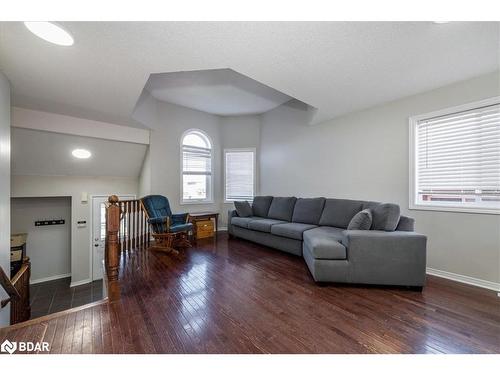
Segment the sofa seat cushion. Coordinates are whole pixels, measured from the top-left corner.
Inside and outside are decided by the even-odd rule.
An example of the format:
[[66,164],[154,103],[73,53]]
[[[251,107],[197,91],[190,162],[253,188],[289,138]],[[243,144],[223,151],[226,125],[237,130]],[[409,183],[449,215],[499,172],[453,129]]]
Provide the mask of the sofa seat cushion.
[[299,223],[286,223],[284,224],[276,224],[271,227],[271,233],[275,235],[289,238],[293,239],[302,240],[303,238],[303,232],[317,227],[316,225]]
[[236,216],[231,218],[231,224],[242,228],[248,229],[248,226],[251,221],[258,220],[264,220],[263,218],[257,217],[240,217]]
[[343,234],[344,229],[332,227],[319,227],[303,232],[304,248],[307,248],[311,255],[316,259],[333,259],[338,260],[347,259],[347,252],[345,246],[340,242],[343,238]]
[[255,220],[251,220],[248,225],[248,229],[255,230],[257,231],[270,233],[271,232],[271,228],[273,225],[287,223],[284,221],[272,219],[267,219],[259,218]]

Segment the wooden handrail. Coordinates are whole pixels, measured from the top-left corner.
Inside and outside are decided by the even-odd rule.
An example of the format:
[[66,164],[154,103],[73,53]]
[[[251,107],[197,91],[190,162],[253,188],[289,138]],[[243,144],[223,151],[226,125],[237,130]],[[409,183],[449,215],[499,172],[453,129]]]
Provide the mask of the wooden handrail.
[[30,301],[30,290],[29,283],[31,271],[31,265],[28,257],[24,257],[21,267],[11,281],[13,285],[20,295],[20,300],[12,300],[11,307],[11,314],[10,320],[11,324],[14,324],[25,321],[30,319],[31,314]]
[[125,251],[136,250],[149,246],[150,238],[150,229],[146,219],[146,214],[140,200],[126,200],[120,201],[116,195],[113,195],[108,198],[108,204],[106,208],[106,229],[105,252],[105,269],[108,294],[110,301],[119,297],[119,272],[120,252]]
[[0,307],[3,308],[10,302],[13,300],[20,300],[21,296],[10,279],[5,273],[1,266],[0,268],[0,283],[3,288],[7,293],[9,297],[5,299],[0,302]]

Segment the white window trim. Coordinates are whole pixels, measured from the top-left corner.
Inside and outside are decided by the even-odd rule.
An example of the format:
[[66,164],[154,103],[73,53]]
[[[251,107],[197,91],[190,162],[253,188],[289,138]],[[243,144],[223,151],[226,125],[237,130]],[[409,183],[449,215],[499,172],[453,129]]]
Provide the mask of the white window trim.
[[235,200],[227,200],[226,197],[226,154],[229,152],[253,152],[254,173],[253,174],[253,186],[254,198],[257,193],[257,165],[256,160],[257,148],[230,148],[223,150],[223,199],[225,204],[233,204]]
[[[200,129],[196,128],[191,128],[185,131],[184,131],[180,138],[180,174],[179,172],[180,180],[180,205],[190,205],[213,204],[214,202],[213,196],[214,184],[214,144],[211,137],[204,131]],[[207,198],[203,200],[184,200],[183,197],[183,141],[186,135],[192,132],[198,132],[205,136],[209,140],[211,147],[211,175],[209,189],[209,193]]]
[[496,208],[483,208],[467,207],[452,205],[435,204],[431,205],[416,203],[416,184],[417,182],[415,161],[416,163],[416,129],[418,122],[427,118],[436,117],[445,115],[456,112],[460,112],[474,109],[483,106],[494,105],[500,103],[500,96],[443,109],[424,114],[409,117],[409,204],[409,210],[427,210],[432,211],[455,212],[470,213],[491,214],[500,215],[500,210]]

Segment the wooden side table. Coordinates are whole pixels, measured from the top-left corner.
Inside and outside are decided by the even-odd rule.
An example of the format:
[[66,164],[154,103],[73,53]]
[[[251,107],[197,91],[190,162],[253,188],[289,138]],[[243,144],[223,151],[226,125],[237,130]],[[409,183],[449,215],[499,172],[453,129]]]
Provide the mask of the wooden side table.
[[196,233],[197,228],[196,223],[197,221],[208,220],[213,220],[214,222],[215,233],[214,233],[216,238],[217,237],[218,225],[218,221],[219,213],[217,212],[198,212],[194,213],[190,213],[189,216],[189,222],[193,223],[193,235],[195,242],[197,238]]

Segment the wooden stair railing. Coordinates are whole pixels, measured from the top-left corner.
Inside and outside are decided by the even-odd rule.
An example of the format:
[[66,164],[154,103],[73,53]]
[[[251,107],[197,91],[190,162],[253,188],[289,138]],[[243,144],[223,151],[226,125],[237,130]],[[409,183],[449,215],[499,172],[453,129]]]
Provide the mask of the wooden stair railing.
[[29,282],[30,276],[30,261],[28,257],[24,257],[22,266],[12,279],[7,276],[2,268],[0,266],[0,284],[7,293],[8,297],[0,302],[0,307],[3,308],[10,302],[11,303],[10,314],[10,324],[14,324],[28,320],[29,320],[31,315],[30,304]]
[[149,246],[151,237],[149,225],[147,222],[145,212],[140,200],[126,200],[120,201],[116,195],[113,195],[108,198],[108,204],[106,208],[106,225],[105,258],[104,262],[105,268],[105,279],[109,300],[114,300],[119,299],[120,292],[119,283],[119,271],[121,251],[137,250]]

